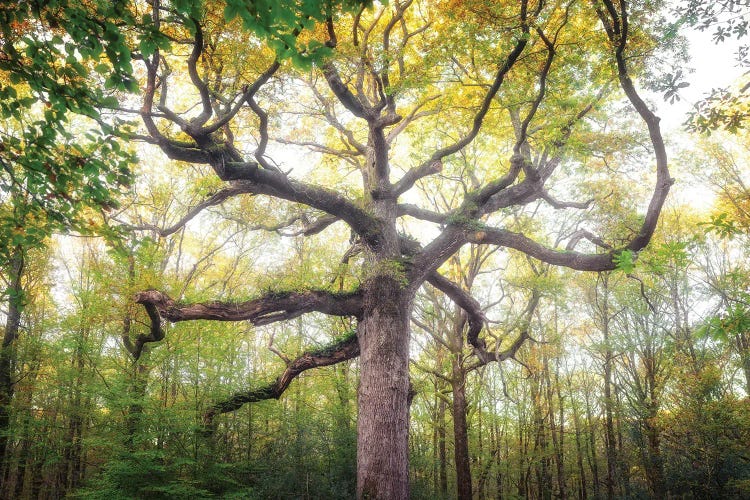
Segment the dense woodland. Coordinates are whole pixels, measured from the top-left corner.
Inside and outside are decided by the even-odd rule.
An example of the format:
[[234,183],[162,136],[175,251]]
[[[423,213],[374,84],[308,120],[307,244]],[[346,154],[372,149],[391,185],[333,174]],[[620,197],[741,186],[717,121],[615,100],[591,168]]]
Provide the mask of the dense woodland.
[[750,498],[750,136],[745,129],[748,82],[727,82],[694,106],[681,128],[662,131],[657,115],[669,112],[690,83],[688,30],[711,32],[718,52],[739,44],[739,65],[750,53],[743,44],[750,14],[743,2],[407,0],[375,1],[58,0],[0,3],[0,275],[2,279],[0,374],[0,498],[561,498]]

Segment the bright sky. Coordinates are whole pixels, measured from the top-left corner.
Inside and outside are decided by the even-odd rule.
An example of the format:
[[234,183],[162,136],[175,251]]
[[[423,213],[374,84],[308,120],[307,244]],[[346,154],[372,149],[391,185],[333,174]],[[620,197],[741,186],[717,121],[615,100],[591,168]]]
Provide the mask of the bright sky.
[[[687,35],[690,45],[689,53],[691,58],[687,68],[683,71],[685,80],[689,82],[690,86],[680,90],[681,101],[671,105],[660,96],[654,96],[655,103],[658,107],[658,114],[662,119],[663,130],[667,132],[680,128],[684,122],[687,114],[696,102],[704,98],[712,89],[728,87],[744,72],[743,68],[738,67],[736,56],[739,43],[735,40],[727,40],[717,45],[712,40],[710,31],[702,31],[693,30]],[[688,72],[694,70],[693,74]]]

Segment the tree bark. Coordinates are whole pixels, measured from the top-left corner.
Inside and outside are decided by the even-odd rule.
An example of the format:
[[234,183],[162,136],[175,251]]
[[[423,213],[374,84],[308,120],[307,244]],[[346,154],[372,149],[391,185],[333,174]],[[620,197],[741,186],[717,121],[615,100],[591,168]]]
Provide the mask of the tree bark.
[[368,280],[364,288],[364,315],[359,327],[360,361],[360,381],[358,392],[357,496],[361,499],[406,500],[409,496],[408,460],[409,342],[409,326],[411,307],[411,300],[403,290],[400,281],[386,273]]
[[443,498],[447,498],[448,494],[447,463],[446,442],[446,425],[445,414],[447,403],[441,398],[439,398],[438,407],[438,444],[439,466],[439,490]]
[[8,447],[11,415],[11,407],[14,391],[14,385],[13,374],[15,362],[15,342],[19,334],[23,304],[23,296],[22,279],[24,267],[24,253],[22,247],[16,247],[13,252],[10,263],[8,275],[9,286],[8,311],[2,343],[0,350],[0,460],[6,460]]
[[453,394],[453,406],[454,454],[456,470],[457,496],[458,500],[472,500],[472,479],[470,467],[467,421],[466,375],[460,364],[460,353],[452,355],[453,373],[451,382]]
[[613,354],[610,344],[610,333],[609,329],[610,323],[608,278],[607,274],[602,274],[601,279],[603,291],[600,298],[601,302],[599,309],[604,348],[604,363],[603,370],[605,423],[605,443],[607,463],[607,474],[606,483],[608,500],[614,498],[617,476],[617,461],[616,440],[614,426],[614,403],[612,391],[612,380]]

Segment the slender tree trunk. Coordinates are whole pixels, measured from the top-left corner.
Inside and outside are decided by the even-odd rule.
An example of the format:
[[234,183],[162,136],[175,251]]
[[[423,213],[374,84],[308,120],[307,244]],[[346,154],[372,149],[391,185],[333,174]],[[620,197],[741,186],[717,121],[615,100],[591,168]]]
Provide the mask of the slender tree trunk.
[[408,458],[408,411],[409,389],[408,361],[409,351],[409,322],[412,298],[406,297],[397,278],[387,274],[369,279],[364,288],[364,314],[359,326],[360,366],[361,373],[358,394],[359,415],[358,419],[357,470],[357,494],[360,499],[404,500],[409,497]]
[[585,394],[586,412],[587,424],[588,422],[589,452],[587,455],[589,463],[589,466],[592,472],[592,477],[594,493],[594,497],[598,500],[601,496],[600,491],[600,482],[598,464],[598,459],[596,451],[596,436],[591,407],[588,395],[588,391]]
[[82,452],[83,416],[84,406],[81,395],[81,388],[85,364],[84,353],[85,343],[88,337],[88,328],[82,327],[77,338],[75,356],[72,362],[73,371],[75,375],[71,381],[69,400],[69,419],[66,434],[63,455],[63,467],[65,475],[65,491],[69,492],[78,487],[81,476],[82,458]]
[[608,500],[614,498],[617,479],[617,463],[616,440],[614,426],[614,403],[612,391],[612,381],[613,353],[610,344],[609,326],[610,320],[608,279],[606,274],[602,276],[603,290],[600,300],[601,327],[603,336],[603,343],[605,347],[603,372],[604,387],[605,431],[605,441],[607,464],[607,476],[606,483]]
[[750,395],[750,333],[746,332],[738,332],[735,339],[737,350],[740,356],[742,369],[745,377],[746,385],[746,392],[749,397]]
[[9,283],[8,290],[8,311],[2,343],[0,347],[0,458],[7,467],[8,463],[8,449],[11,415],[11,407],[14,391],[14,385],[13,374],[15,366],[15,342],[18,336],[21,322],[21,313],[23,306],[23,296],[22,279],[24,267],[24,255],[22,247],[15,247],[9,264],[8,279]]
[[[18,389],[19,394],[22,398],[19,407],[23,409],[22,423],[17,424],[23,427],[20,438],[21,442],[18,460],[18,467],[15,476],[15,493],[14,498],[23,498],[26,491],[26,478],[31,470],[32,484],[35,477],[34,473],[35,467],[38,461],[32,452],[32,448],[37,445],[39,437],[34,430],[33,424],[35,417],[31,409],[36,387],[37,378],[41,364],[36,353],[29,362],[29,368],[24,380],[24,387]],[[26,494],[26,497],[37,498],[32,494]]]
[[23,496],[27,471],[29,467],[31,459],[32,438],[29,431],[32,416],[26,415],[23,422],[22,441],[18,461],[18,467],[15,479],[15,493],[14,498],[22,498]]
[[579,488],[580,488],[578,497],[582,500],[587,500],[587,484],[586,475],[583,462],[583,449],[581,440],[580,421],[578,410],[575,403],[572,403],[571,407],[572,411],[576,449],[576,457],[579,476]]
[[646,465],[646,472],[650,487],[655,498],[664,498],[666,495],[666,487],[664,481],[664,470],[660,448],[660,430],[657,424],[657,420],[660,404],[659,392],[657,388],[657,361],[652,357],[644,358],[649,390],[648,413],[644,425],[647,440],[648,458],[648,462]]
[[[546,389],[546,395],[548,403],[548,413],[550,433],[554,455],[556,479],[558,490],[557,496],[562,500],[567,499],[567,493],[565,484],[564,463],[564,414],[563,401],[560,393],[559,378],[555,373],[555,386],[552,385],[552,375],[550,371],[549,360],[547,355],[543,353],[544,368]],[[558,405],[558,417],[556,422],[554,403],[555,395],[557,395]],[[557,321],[557,311],[555,308],[555,326]],[[557,332],[557,325],[555,329]]]
[[[524,439],[524,419],[519,418],[518,433],[518,451],[519,449],[518,470],[517,496],[521,498],[526,498],[528,490],[528,486],[526,470],[526,466],[527,446],[528,438]],[[518,408],[520,413],[520,404]]]
[[453,373],[451,382],[453,393],[453,419],[454,441],[454,456],[456,469],[457,495],[458,500],[472,500],[472,480],[470,466],[467,421],[467,405],[465,389],[466,383],[465,374],[460,364],[460,354],[452,357]]
[[439,398],[438,409],[438,444],[439,466],[439,490],[444,498],[448,498],[447,460],[446,443],[446,407],[447,405],[444,399]]
[[[537,480],[538,494],[538,498],[549,500],[552,498],[552,485],[549,467],[550,467],[549,454],[545,419],[552,417],[548,407],[544,403],[543,385],[544,379],[544,361],[542,360],[542,367],[534,372],[529,379],[531,386],[531,393],[533,408],[533,420],[535,440],[534,442],[535,470]],[[536,358],[543,356],[543,353],[537,348],[533,348],[531,351]]]
[[616,454],[617,472],[617,483],[620,489],[619,496],[623,496],[627,498],[631,498],[630,474],[629,465],[623,457],[625,457],[623,430],[622,404],[621,403],[619,386],[615,383],[614,388],[615,403],[614,407],[617,412],[616,419],[617,443]]

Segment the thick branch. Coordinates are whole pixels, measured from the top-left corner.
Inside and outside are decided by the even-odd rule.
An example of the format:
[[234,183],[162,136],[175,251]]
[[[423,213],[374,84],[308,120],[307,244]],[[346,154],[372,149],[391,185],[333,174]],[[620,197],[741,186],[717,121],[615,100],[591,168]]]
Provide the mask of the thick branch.
[[336,293],[320,290],[315,290],[304,292],[271,292],[256,299],[238,303],[212,302],[189,304],[178,303],[165,294],[156,290],[150,290],[137,293],[134,301],[143,305],[149,311],[156,311],[157,317],[151,317],[152,323],[157,319],[163,318],[173,322],[197,320],[238,321],[248,321],[257,326],[290,319],[314,311],[336,316],[350,316],[359,317],[361,313],[361,297],[358,292],[346,293]]
[[551,195],[547,190],[543,190],[541,197],[552,207],[557,210],[569,208],[575,208],[584,210],[589,208],[594,201],[594,199],[590,199],[584,202],[576,202],[562,201],[558,200]]
[[359,355],[359,346],[357,336],[353,334],[333,344],[320,349],[308,351],[289,363],[284,371],[274,382],[262,387],[237,393],[225,400],[215,404],[204,413],[203,420],[204,427],[209,431],[213,431],[213,421],[215,416],[237,410],[245,404],[271,399],[278,399],[298,375],[307,370],[332,365],[355,358]]
[[249,192],[268,195],[294,202],[301,203],[325,212],[347,222],[351,228],[373,247],[378,245],[381,228],[380,222],[370,214],[337,192],[320,186],[306,183],[292,179],[280,172],[259,168],[253,163],[226,163],[225,168],[225,180],[236,180],[236,186]]
[[212,115],[212,109],[210,96],[208,86],[202,79],[198,73],[197,68],[197,62],[203,51],[204,46],[203,33],[200,25],[197,20],[193,20],[195,35],[193,49],[187,61],[187,65],[188,71],[191,81],[198,91],[200,96],[203,110],[200,115],[191,120],[189,127],[193,136]]
[[437,272],[433,272],[427,279],[430,284],[441,291],[466,312],[469,329],[467,335],[467,341],[475,349],[484,349],[486,346],[484,340],[479,338],[478,336],[486,322],[486,318],[480,304],[477,300],[459,286]]
[[407,215],[417,219],[423,220],[440,224],[445,224],[454,212],[452,211],[448,213],[441,213],[425,209],[413,204],[398,204],[397,209],[398,210],[397,214],[399,217]]
[[[467,341],[473,348],[473,353],[478,358],[477,362],[467,367],[470,371],[492,362],[501,362],[514,357],[517,352],[529,337],[528,328],[523,328],[518,338],[507,348],[503,350],[496,349],[492,351],[488,350],[485,340],[478,336],[487,320],[481,307],[477,300],[455,283],[435,272],[428,277],[428,282],[444,293],[456,304],[466,312],[469,328],[467,335]],[[525,324],[528,325],[541,297],[535,290],[525,312]]]
[[580,241],[581,239],[585,239],[598,246],[607,250],[611,250],[612,246],[607,243],[601,238],[597,236],[589,231],[584,229],[579,229],[572,234],[568,243],[565,250],[570,251],[574,250],[576,246]]
[[346,84],[342,81],[335,67],[329,62],[323,66],[323,73],[330,89],[347,110],[359,118],[372,119],[371,113],[349,89]]
[[655,231],[659,215],[671,186],[674,182],[669,173],[667,155],[659,124],[660,120],[648,107],[637,92],[628,72],[626,58],[624,53],[628,35],[628,21],[625,1],[620,3],[621,9],[619,13],[611,0],[602,0],[608,13],[598,10],[599,16],[607,31],[610,41],[615,48],[615,54],[618,70],[618,76],[621,87],[632,104],[647,126],[653,147],[656,160],[657,174],[656,185],[642,225],[638,235],[628,244],[627,249],[635,251],[639,250],[646,245]]
[[492,244],[515,249],[543,262],[566,267],[577,270],[588,271],[602,271],[611,270],[616,267],[613,261],[614,252],[595,254],[585,254],[573,251],[560,251],[544,246],[521,233],[514,232],[503,229],[486,227],[476,231],[467,232],[467,238],[469,242],[479,244]]

